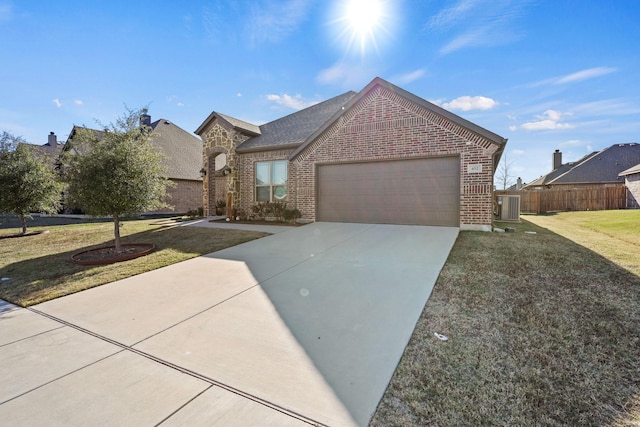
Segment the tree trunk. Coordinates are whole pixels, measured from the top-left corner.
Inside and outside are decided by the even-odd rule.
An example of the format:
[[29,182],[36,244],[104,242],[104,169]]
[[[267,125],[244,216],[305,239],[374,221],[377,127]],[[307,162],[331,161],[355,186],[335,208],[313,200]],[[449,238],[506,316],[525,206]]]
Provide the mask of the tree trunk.
[[20,214],[19,216],[22,228],[22,234],[26,234],[27,230],[26,219],[24,214]]
[[116,214],[113,215],[114,226],[115,246],[116,252],[120,253],[121,251],[120,233],[119,226],[120,228],[119,221],[119,216]]

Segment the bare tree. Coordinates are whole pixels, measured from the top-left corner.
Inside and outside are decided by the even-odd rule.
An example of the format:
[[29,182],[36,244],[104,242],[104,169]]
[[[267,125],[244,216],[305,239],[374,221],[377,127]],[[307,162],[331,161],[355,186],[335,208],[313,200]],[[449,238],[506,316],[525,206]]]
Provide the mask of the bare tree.
[[511,171],[513,162],[508,160],[506,151],[504,152],[500,163],[496,172],[495,178],[495,182],[496,188],[502,188],[500,189],[505,190],[514,183],[514,175],[511,175]]

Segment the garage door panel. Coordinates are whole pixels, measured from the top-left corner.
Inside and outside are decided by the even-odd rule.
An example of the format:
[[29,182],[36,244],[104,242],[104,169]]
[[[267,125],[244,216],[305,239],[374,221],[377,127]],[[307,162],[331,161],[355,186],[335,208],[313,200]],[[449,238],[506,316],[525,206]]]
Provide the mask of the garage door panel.
[[347,164],[319,165],[317,179],[318,185],[317,218],[322,221],[360,222],[459,226],[459,159],[455,157],[438,158],[401,160]]

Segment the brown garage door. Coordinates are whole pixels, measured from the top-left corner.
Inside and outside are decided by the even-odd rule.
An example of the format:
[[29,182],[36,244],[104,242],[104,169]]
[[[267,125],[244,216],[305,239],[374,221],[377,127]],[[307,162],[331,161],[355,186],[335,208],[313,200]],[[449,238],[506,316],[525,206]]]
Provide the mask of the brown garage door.
[[340,164],[319,165],[317,172],[317,221],[452,226],[459,226],[459,190],[460,182],[458,157],[435,158]]

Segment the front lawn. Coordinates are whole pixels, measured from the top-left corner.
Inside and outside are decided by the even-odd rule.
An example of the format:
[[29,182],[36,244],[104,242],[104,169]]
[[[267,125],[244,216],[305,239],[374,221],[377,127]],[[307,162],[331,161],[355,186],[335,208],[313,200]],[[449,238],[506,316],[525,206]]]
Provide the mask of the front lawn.
[[[372,421],[372,426],[504,426],[576,426],[581,425],[640,426],[640,278],[628,261],[618,264],[584,246],[524,220],[514,225],[516,233],[461,232],[435,286],[401,361]],[[613,225],[627,214],[586,213],[527,218],[572,236],[576,227],[582,227],[582,240],[611,248],[626,242],[627,259],[640,260],[640,232],[637,226]],[[434,336],[436,332],[447,336],[449,341],[442,341]],[[630,215],[631,222],[638,221],[640,210]]]
[[[80,251],[113,244],[113,222],[106,222],[29,227],[29,231],[50,230],[45,234],[0,240],[0,298],[22,306],[27,306],[135,275],[262,237],[267,234],[257,232],[190,227],[180,227],[170,219],[147,219],[122,222],[121,233],[124,243],[152,243],[156,245],[156,251],[149,255],[129,261],[103,266],[79,266],[70,262],[70,257]],[[10,233],[15,230],[3,229],[0,234]]]

